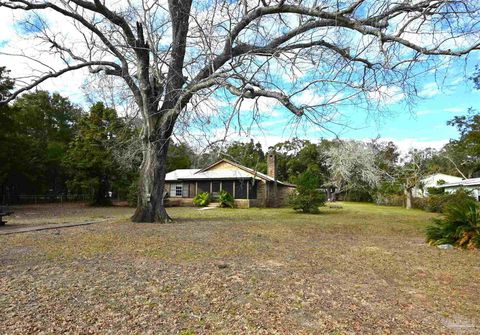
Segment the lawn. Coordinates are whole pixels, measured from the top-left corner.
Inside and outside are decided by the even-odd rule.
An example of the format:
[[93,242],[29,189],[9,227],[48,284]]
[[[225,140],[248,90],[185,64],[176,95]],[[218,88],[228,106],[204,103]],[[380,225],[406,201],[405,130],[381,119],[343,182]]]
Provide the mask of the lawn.
[[51,333],[168,334],[479,334],[480,327],[480,251],[442,250],[424,244],[424,229],[433,215],[421,211],[361,204],[345,203],[343,209],[324,209],[320,215],[295,214],[291,209],[218,209],[199,211],[192,208],[173,208],[169,211],[177,223],[167,225],[133,224],[124,219],[127,209],[113,208],[108,216],[117,217],[116,221],[87,226],[0,236],[0,332],[7,334]]

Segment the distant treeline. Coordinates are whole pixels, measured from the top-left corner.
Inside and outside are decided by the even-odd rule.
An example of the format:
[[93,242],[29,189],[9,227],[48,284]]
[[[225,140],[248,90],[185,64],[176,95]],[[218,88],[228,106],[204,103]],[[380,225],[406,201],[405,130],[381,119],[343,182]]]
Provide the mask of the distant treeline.
[[[82,199],[86,196],[95,204],[105,204],[110,201],[106,195],[120,199],[135,198],[138,172],[142,157],[140,130],[135,121],[120,117],[114,109],[106,107],[102,102],[94,103],[87,112],[72,103],[69,99],[56,93],[39,91],[25,94],[15,100],[13,104],[0,106],[0,181],[1,201],[13,203],[22,196],[42,195],[44,199],[53,198],[71,199],[76,193]],[[480,116],[472,111],[464,116],[456,117],[448,123],[459,130],[459,139],[453,140],[440,150],[429,149],[412,151],[407,155],[401,155],[396,145],[392,142],[371,141],[370,143],[321,139],[317,143],[295,138],[277,144],[270,148],[262,148],[261,144],[254,141],[226,143],[222,146],[213,146],[199,154],[196,149],[184,143],[171,143],[166,166],[169,171],[181,168],[203,167],[221,158],[226,158],[262,172],[266,172],[266,154],[269,149],[275,151],[277,156],[277,179],[294,183],[300,174],[308,170],[319,176],[319,187],[333,187],[347,199],[369,201],[374,200],[377,193],[400,194],[424,175],[437,172],[468,177],[476,176],[480,170]],[[13,85],[5,73],[5,69],[0,67],[0,94],[8,94]]]

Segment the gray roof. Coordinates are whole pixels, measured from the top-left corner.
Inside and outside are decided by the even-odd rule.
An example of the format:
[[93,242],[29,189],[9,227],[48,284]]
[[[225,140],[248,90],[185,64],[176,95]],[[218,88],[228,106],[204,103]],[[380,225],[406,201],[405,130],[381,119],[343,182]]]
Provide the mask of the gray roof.
[[176,170],[175,170],[166,174],[166,176],[165,180],[168,181],[172,181],[183,180],[183,178],[193,175],[196,172],[200,171],[200,169],[178,169]]
[[251,174],[241,170],[214,170],[212,171],[201,171],[197,172],[187,179],[248,179],[252,178]]
[[[255,170],[225,159],[223,159],[203,169],[181,169],[175,170],[166,174],[166,181],[195,180],[217,180],[240,179],[248,179],[252,178],[261,179],[268,181],[276,181],[273,177],[266,175]],[[238,170],[223,169],[211,170],[209,169],[221,162],[226,162],[239,168]],[[278,184],[295,187],[295,185],[283,182],[277,181]]]
[[465,179],[458,182],[453,183],[449,183],[441,185],[439,185],[436,187],[443,188],[453,187],[470,186],[480,186],[480,178],[472,178],[470,179]]

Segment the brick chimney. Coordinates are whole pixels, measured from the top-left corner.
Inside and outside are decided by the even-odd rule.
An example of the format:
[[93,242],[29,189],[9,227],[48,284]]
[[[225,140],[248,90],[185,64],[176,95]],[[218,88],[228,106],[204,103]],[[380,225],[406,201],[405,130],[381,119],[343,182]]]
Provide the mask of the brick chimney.
[[270,151],[267,156],[267,175],[275,179],[276,181],[277,177],[277,169],[276,156],[274,151]]

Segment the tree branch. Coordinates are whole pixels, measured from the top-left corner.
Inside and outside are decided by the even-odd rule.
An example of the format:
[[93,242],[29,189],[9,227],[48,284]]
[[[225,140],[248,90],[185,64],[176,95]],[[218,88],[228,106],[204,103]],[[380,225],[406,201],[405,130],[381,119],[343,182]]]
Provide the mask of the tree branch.
[[[90,61],[92,62],[87,62],[75,65],[69,66],[63,69],[59,70],[55,72],[51,72],[42,76],[28,85],[20,89],[9,95],[7,99],[0,101],[0,104],[4,104],[8,103],[13,100],[19,95],[24,92],[29,90],[37,86],[46,80],[51,78],[55,78],[60,76],[68,72],[74,71],[82,68],[96,66],[111,67],[119,71],[121,71],[120,67],[116,64],[112,62],[98,61]],[[99,70],[93,70],[98,72]]]

